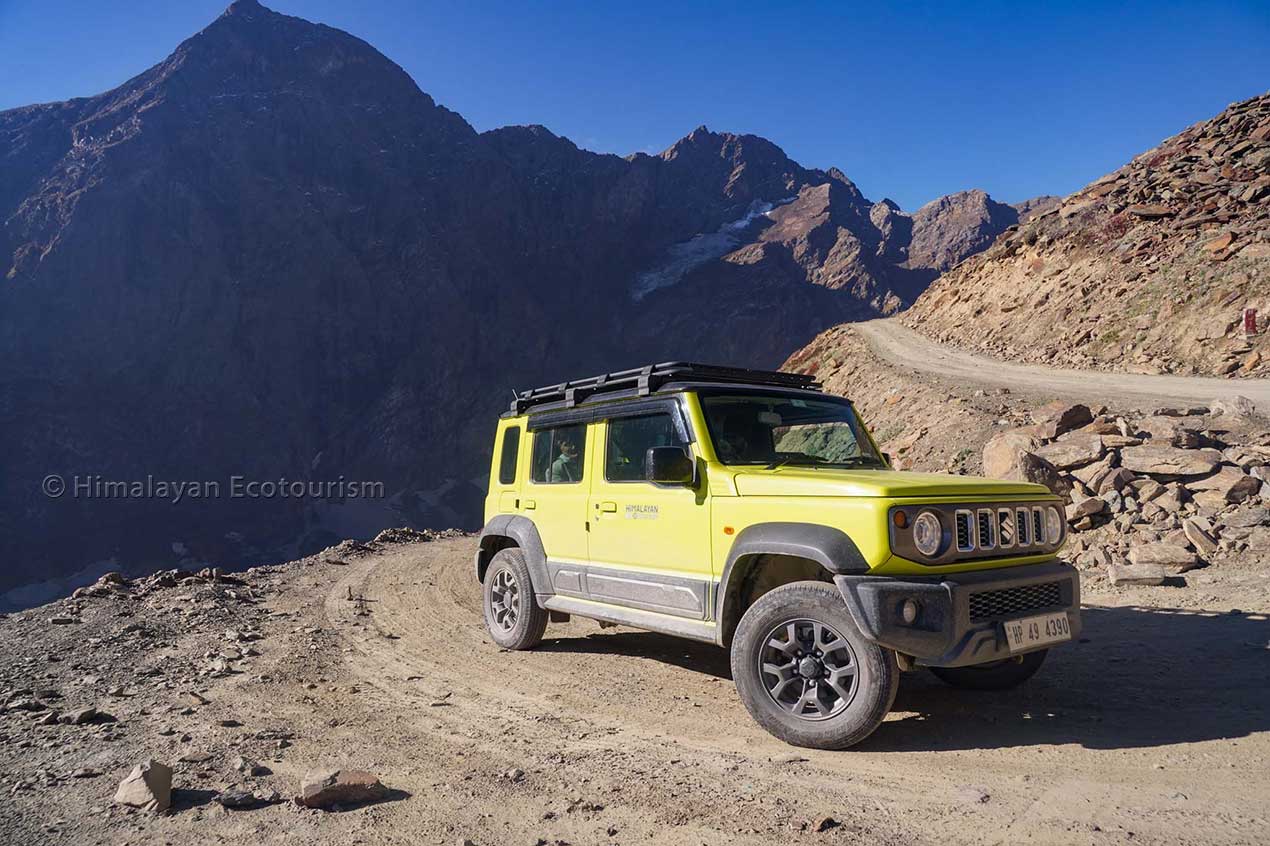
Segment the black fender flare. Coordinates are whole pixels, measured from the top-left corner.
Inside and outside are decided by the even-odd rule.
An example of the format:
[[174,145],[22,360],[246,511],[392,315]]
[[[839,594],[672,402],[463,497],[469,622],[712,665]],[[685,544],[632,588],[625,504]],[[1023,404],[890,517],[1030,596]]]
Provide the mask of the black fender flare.
[[736,563],[753,556],[765,554],[794,556],[814,561],[825,569],[831,576],[860,575],[869,572],[869,565],[852,539],[840,529],[820,524],[792,522],[769,522],[751,525],[740,532],[733,543],[724,566],[715,599],[715,619],[720,626],[720,639],[726,639],[724,614]]
[[536,599],[539,605],[554,593],[548,572],[546,555],[538,530],[531,520],[521,515],[510,514],[493,517],[480,532],[474,564],[477,581],[483,582],[485,570],[496,551],[506,545],[504,540],[509,539],[524,552],[532,581]]

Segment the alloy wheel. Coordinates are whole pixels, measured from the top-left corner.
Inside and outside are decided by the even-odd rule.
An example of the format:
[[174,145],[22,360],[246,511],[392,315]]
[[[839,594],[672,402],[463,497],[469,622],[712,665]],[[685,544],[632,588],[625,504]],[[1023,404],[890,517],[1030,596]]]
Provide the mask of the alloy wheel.
[[796,619],[779,624],[770,631],[758,656],[760,677],[769,696],[777,706],[801,719],[814,721],[827,719],[841,713],[854,698],[858,685],[858,662],[849,642],[834,628],[822,622],[808,619]]
[[502,631],[509,631],[514,628],[519,617],[521,600],[519,587],[515,576],[510,570],[502,569],[495,574],[491,585],[490,600],[491,609],[495,625]]

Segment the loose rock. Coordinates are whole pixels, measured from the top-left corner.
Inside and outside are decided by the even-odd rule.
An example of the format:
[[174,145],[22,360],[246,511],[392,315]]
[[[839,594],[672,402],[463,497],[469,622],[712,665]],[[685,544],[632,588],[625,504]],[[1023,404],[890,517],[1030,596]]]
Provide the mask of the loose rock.
[[1177,575],[1198,567],[1200,562],[1194,554],[1182,547],[1174,544],[1160,542],[1134,546],[1129,550],[1128,557],[1131,564],[1138,565],[1157,565],[1170,574]]
[[1217,461],[1211,455],[1195,450],[1187,450],[1169,446],[1145,444],[1141,446],[1124,448],[1120,453],[1122,466],[1127,469],[1136,473],[1167,476],[1201,476],[1211,473],[1217,466]]
[[119,785],[114,798],[116,803],[158,812],[166,811],[171,805],[172,769],[152,758],[137,765]]
[[302,780],[296,801],[304,807],[325,809],[337,804],[344,805],[360,804],[377,800],[386,795],[386,790],[377,777],[367,771],[353,770],[322,770],[308,772]]

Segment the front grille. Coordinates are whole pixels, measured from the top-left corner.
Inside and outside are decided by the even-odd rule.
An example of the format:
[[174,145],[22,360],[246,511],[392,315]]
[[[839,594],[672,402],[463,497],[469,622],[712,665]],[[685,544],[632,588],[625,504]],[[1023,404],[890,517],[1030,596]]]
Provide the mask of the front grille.
[[956,543],[957,550],[962,552],[969,551],[974,549],[973,537],[971,531],[971,520],[972,514],[968,511],[960,510],[955,513]]
[[[1051,507],[1047,501],[1041,505],[1007,502],[899,505],[891,507],[889,539],[895,554],[908,560],[931,566],[945,565],[965,560],[1037,555],[1053,551],[1058,544],[1047,543],[1044,531],[1045,509]],[[912,524],[924,512],[932,512],[937,515],[945,535],[936,556],[925,555],[918,550],[901,514]]]
[[988,551],[996,548],[996,524],[994,511],[987,509],[980,509],[977,515],[978,537],[978,546],[981,550]]
[[1063,605],[1060,581],[970,594],[969,600],[970,616],[972,620],[981,620],[1019,615],[1030,611]]
[[1030,510],[1026,508],[1020,508],[1015,511],[1017,535],[1017,541],[1020,546],[1030,545],[1032,542],[1032,534],[1030,530]]

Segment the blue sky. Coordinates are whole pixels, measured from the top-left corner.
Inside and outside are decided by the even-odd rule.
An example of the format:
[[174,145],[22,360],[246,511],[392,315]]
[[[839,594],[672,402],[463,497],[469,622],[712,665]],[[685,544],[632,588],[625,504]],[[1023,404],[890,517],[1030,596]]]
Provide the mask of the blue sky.
[[[504,124],[539,123],[589,149],[620,153],[659,151],[697,126],[768,136],[805,166],[839,166],[874,200],[889,196],[908,210],[951,191],[980,186],[1002,201],[1074,190],[1195,121],[1210,117],[1232,102],[1270,90],[1270,2],[1028,3],[920,2],[899,4],[730,2],[715,4],[645,2],[465,3],[392,0],[272,0],[270,8],[342,28],[370,42],[405,68],[423,89],[483,130]],[[0,0],[0,109],[103,92],[153,64],[220,13],[225,0],[98,2],[83,0]]]

